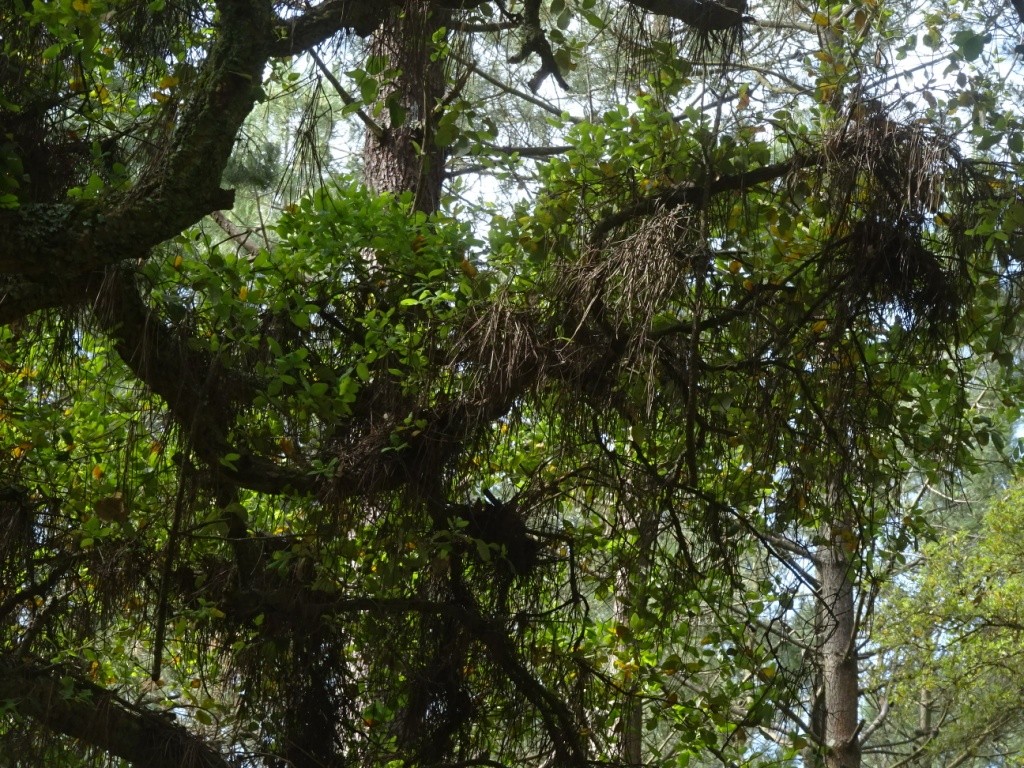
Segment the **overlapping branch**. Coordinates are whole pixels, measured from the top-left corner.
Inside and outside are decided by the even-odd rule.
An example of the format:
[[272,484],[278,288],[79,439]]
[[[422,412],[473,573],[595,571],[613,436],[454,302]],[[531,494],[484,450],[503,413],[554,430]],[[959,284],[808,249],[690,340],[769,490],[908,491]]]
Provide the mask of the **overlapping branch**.
[[26,660],[2,658],[0,662],[0,698],[19,715],[30,718],[54,731],[81,741],[140,768],[229,768],[229,763],[209,745],[169,718],[130,704],[110,691],[62,669]]
[[0,213],[0,273],[27,279],[49,279],[49,301],[41,296],[21,305],[28,310],[54,303],[64,295],[65,285],[78,283],[82,277],[114,263],[146,257],[152,247],[173,237],[208,214],[233,206],[233,193],[220,187],[220,179],[241,125],[262,93],[259,88],[271,41],[271,16],[269,2],[219,2],[220,22],[217,37],[199,73],[197,90],[182,106],[179,122],[167,147],[156,153],[149,167],[141,171],[139,183],[121,193],[105,196],[96,201],[38,204]]

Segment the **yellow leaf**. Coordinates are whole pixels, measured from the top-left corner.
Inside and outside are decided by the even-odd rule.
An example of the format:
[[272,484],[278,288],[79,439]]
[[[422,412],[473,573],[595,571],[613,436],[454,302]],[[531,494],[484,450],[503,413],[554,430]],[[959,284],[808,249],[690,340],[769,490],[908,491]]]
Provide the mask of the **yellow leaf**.
[[91,2],[88,0],[73,0],[72,6],[74,10],[84,14],[91,12]]
[[33,446],[32,442],[25,441],[16,446],[11,451],[12,458],[19,458],[28,452]]
[[92,475],[95,480],[98,480],[102,478],[105,472],[101,465],[95,465],[92,470]]
[[829,26],[830,22],[828,16],[824,13],[819,11],[815,13],[812,17],[812,21],[815,25],[824,27]]
[[729,271],[734,274],[737,274],[742,268],[742,263],[738,260],[732,260],[729,265]]
[[238,293],[238,297],[240,301],[246,301],[249,291],[247,286],[244,285],[239,288]]
[[755,284],[750,280],[748,279],[743,281],[743,287],[746,291],[751,292],[755,289]]
[[170,97],[166,94],[159,91],[154,91],[150,94],[152,98],[159,103],[166,103]]
[[181,268],[183,262],[183,258],[179,253],[174,259],[173,264],[173,268],[177,270]]
[[158,83],[158,88],[162,90],[168,90],[176,86],[180,81],[178,77],[170,76],[164,76]]
[[819,320],[810,327],[813,333],[819,334],[824,332],[828,329],[828,324],[827,320]]

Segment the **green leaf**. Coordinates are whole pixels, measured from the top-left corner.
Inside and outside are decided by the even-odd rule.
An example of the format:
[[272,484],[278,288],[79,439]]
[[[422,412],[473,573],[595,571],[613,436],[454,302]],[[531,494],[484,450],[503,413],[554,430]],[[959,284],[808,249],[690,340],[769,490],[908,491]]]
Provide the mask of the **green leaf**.
[[966,61],[970,62],[976,60],[982,53],[985,45],[991,40],[990,34],[980,34],[972,30],[959,30],[953,34],[952,41],[960,56]]

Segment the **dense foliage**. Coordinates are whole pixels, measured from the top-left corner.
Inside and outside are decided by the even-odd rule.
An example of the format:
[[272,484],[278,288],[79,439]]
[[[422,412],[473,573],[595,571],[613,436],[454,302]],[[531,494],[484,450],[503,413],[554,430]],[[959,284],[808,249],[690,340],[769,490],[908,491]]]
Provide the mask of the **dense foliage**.
[[1022,689],[1004,676],[1020,652],[1018,490],[982,515],[959,511],[966,489],[1008,486],[1020,384],[1017,374],[1021,129],[1014,9],[878,0],[819,5],[665,0],[493,3],[225,0],[15,0],[0,9],[0,371],[0,743],[11,764],[176,766],[799,765],[831,768],[1020,760]]

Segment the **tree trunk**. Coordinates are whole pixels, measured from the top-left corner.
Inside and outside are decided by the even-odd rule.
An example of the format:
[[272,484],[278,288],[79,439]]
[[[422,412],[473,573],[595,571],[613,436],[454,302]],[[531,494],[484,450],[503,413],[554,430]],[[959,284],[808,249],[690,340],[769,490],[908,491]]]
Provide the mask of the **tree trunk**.
[[370,48],[371,57],[384,57],[387,69],[400,71],[397,76],[382,84],[378,101],[382,108],[378,120],[384,130],[382,135],[368,132],[364,149],[364,180],[371,189],[380,192],[413,192],[416,210],[431,212],[439,208],[445,168],[445,151],[435,143],[435,127],[445,93],[445,78],[442,60],[432,60],[434,34],[447,23],[447,14],[423,0],[407,0],[403,10],[393,12],[388,20],[375,32]]
[[[637,693],[637,683],[630,681],[624,688],[620,705],[621,711],[619,722],[620,737],[619,754],[622,765],[630,767],[642,765],[643,705]],[[636,592],[636,579],[631,577],[631,568],[625,567],[620,569],[617,579],[617,590],[614,602],[614,612],[615,620],[618,624],[629,626],[631,608]]]
[[[428,214],[439,210],[447,153],[435,141],[435,129],[446,92],[446,79],[442,59],[434,60],[434,35],[448,22],[448,12],[431,6],[429,0],[405,0],[404,6],[393,10],[373,35],[368,51],[374,66],[396,74],[382,79],[372,118],[384,130],[367,132],[363,152],[363,182],[377,193],[412,194],[414,209]],[[459,739],[472,709],[463,682],[462,668],[466,665],[467,641],[462,628],[448,617],[419,615],[420,644],[418,658],[410,659],[407,676],[389,727],[398,751],[410,765],[433,766],[454,762]],[[451,599],[448,573],[430,577],[420,584],[424,599]],[[376,255],[368,248],[367,259],[375,263]]]
[[[621,564],[616,575],[616,590],[613,607],[615,620],[618,624],[629,626],[634,607],[641,601],[647,600],[643,590],[649,578],[657,532],[657,513],[643,508],[639,500],[631,498],[632,493],[628,492],[620,507],[636,511],[638,519],[621,521],[624,531],[636,530],[636,552]],[[623,691],[620,705],[621,711],[619,722],[619,754],[621,765],[629,767],[643,766],[643,701],[639,693],[640,685],[636,680],[623,680]]]
[[846,519],[830,525],[826,542],[817,553],[821,617],[819,643],[822,673],[822,695],[824,707],[826,753],[824,761],[825,768],[860,768],[861,756],[858,734],[858,667],[856,655],[856,625],[853,576],[850,554],[855,550],[857,540],[852,524]]
[[923,687],[920,692],[919,705],[919,721],[918,734],[920,738],[920,745],[922,752],[918,759],[918,763],[921,768],[931,768],[932,761],[930,753],[925,750],[933,735],[932,714],[932,707],[933,703],[931,692],[927,687]]

